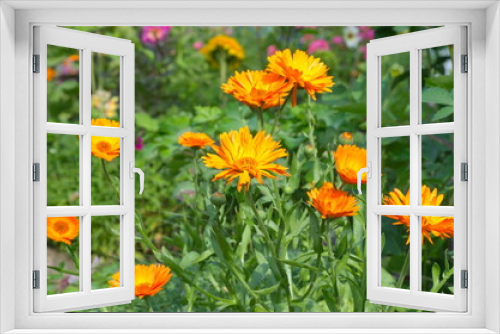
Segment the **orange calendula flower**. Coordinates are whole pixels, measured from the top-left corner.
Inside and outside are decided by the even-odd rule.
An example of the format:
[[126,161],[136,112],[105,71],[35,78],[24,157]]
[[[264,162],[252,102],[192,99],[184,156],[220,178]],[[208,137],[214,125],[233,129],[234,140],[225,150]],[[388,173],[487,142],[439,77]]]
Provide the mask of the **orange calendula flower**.
[[309,199],[308,203],[314,207],[321,215],[322,219],[331,218],[338,218],[342,217],[353,216],[357,214],[359,207],[357,204],[356,198],[345,191],[335,188],[333,184],[329,182],[324,182],[323,186],[319,189],[315,188],[308,192]]
[[227,83],[221,85],[221,89],[226,93],[233,95],[239,101],[244,103],[250,107],[266,109],[283,104],[285,98],[293,87],[292,83],[286,82],[286,78],[275,74],[264,71],[252,71],[248,70],[240,73],[235,72],[234,76],[230,77]]
[[62,242],[71,245],[71,241],[78,236],[79,232],[79,222],[78,218],[74,217],[47,217],[47,237],[57,242]]
[[228,183],[239,177],[237,188],[239,192],[245,186],[245,190],[249,190],[251,179],[254,178],[260,183],[264,183],[262,177],[277,178],[271,173],[287,176],[291,176],[285,171],[289,168],[284,167],[279,164],[273,163],[277,159],[288,156],[286,150],[282,148],[279,141],[275,141],[272,136],[268,134],[264,131],[260,131],[253,137],[247,126],[238,130],[220,134],[220,146],[214,145],[211,147],[215,150],[216,154],[209,154],[202,158],[207,167],[224,170],[214,176],[213,181],[224,178]]
[[[105,160],[109,162],[120,155],[120,138],[116,137],[111,137],[91,136],[91,154],[97,157]],[[119,127],[120,126],[119,122],[113,120],[103,119],[91,119],[91,125],[94,126]]]
[[49,82],[53,80],[53,79],[57,74],[56,70],[51,68],[47,68],[47,81]]
[[230,65],[231,68],[237,68],[242,60],[244,59],[245,55],[243,48],[236,39],[223,35],[219,35],[210,39],[205,46],[200,49],[200,53],[204,54],[209,63],[216,67],[219,67],[220,57],[224,57],[226,62]]
[[[422,236],[424,237],[432,244],[431,234],[440,238],[452,238],[454,235],[454,217],[440,217],[422,216]],[[432,190],[423,184],[421,192],[422,196],[421,203],[425,206],[439,206],[443,202],[444,196],[443,194],[438,194],[438,190],[436,188]],[[405,196],[399,189],[395,188],[394,191],[389,193],[389,196],[384,196],[383,201],[383,205],[410,205],[410,189]],[[387,215],[387,217],[397,220],[393,225],[405,225],[409,234],[410,231],[410,216],[401,216]],[[406,244],[409,244],[410,240],[410,236],[409,235]],[[422,243],[424,242],[424,238],[422,238]]]
[[[355,145],[339,145],[337,149],[334,153],[335,163],[335,167],[340,176],[343,181],[349,184],[357,184],[357,174],[360,169],[366,167],[367,163],[367,153],[366,149],[360,148]],[[366,183],[366,172],[362,177],[362,184]]]
[[318,58],[308,55],[305,51],[297,50],[293,53],[288,49],[282,51],[278,51],[268,58],[269,63],[267,70],[281,76],[286,77],[288,81],[294,84],[292,95],[292,104],[294,107],[297,103],[297,88],[304,88],[312,98],[316,101],[316,93],[332,92],[330,88],[334,85],[333,76],[328,76],[327,73],[329,68]]
[[[171,269],[161,264],[154,264],[150,265],[135,265],[135,295],[142,299],[145,296],[152,296],[161,291],[163,286],[170,280],[172,276]],[[108,281],[111,287],[120,287],[120,272],[116,272],[112,277],[112,280]]]
[[216,142],[209,137],[209,136],[204,133],[203,133],[186,132],[178,138],[178,143],[186,147],[192,147],[205,148],[205,146],[210,146],[212,145]]

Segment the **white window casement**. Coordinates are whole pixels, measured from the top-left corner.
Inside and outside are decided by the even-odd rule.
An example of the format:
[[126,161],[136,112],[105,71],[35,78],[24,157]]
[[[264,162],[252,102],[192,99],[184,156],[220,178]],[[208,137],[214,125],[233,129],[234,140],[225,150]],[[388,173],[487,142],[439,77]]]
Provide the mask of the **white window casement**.
[[[90,1],[62,2],[16,0],[0,2],[0,247],[0,333],[70,333],[85,330],[90,333],[126,332],[131,333],[233,333],[242,332],[283,333],[500,333],[500,230],[497,222],[500,218],[500,152],[499,117],[500,97],[500,9],[497,1],[432,2],[406,1],[395,6],[385,1],[363,2],[332,1],[328,2],[241,2],[229,4],[212,1],[201,3],[189,2]],[[133,134],[133,117],[121,114],[121,129],[97,129],[90,126],[82,104],[81,122],[77,127],[44,123],[42,128],[34,115],[37,108],[37,84],[31,71],[32,55],[36,53],[36,26],[43,26],[42,31],[64,31],[56,26],[102,25],[305,25],[408,25],[447,26],[435,29],[436,35],[430,36],[432,30],[410,36],[394,37],[392,50],[382,40],[372,42],[368,52],[369,80],[375,80],[373,88],[378,86],[378,57],[399,52],[411,52],[412,73],[419,73],[420,50],[443,45],[454,45],[455,87],[455,122],[448,124],[419,124],[420,80],[418,75],[412,76],[410,122],[395,130],[383,126],[376,96],[369,95],[368,108],[368,152],[373,168],[367,195],[375,201],[368,207],[370,246],[368,298],[382,303],[445,311],[436,313],[334,314],[118,314],[62,313],[57,311],[107,303],[100,297],[94,300],[85,278],[80,282],[85,301],[77,302],[68,297],[68,304],[51,303],[51,296],[42,295],[37,299],[32,288],[32,271],[44,250],[37,241],[33,223],[36,216],[59,215],[43,203],[37,203],[36,185],[32,181],[32,166],[37,149],[33,143],[48,133],[67,133],[80,135],[80,153],[88,155],[90,136],[95,133],[122,138],[122,144],[127,148],[128,131]],[[420,148],[422,135],[452,133],[455,137],[455,204],[440,211],[413,202],[407,207],[397,209],[381,206],[380,187],[376,177],[380,172],[378,139],[392,136],[407,136],[412,146],[411,198],[420,198]],[[424,215],[453,216],[456,221],[454,295],[445,296],[419,291],[421,235],[418,222]],[[380,272],[379,257],[380,216],[394,213],[411,216],[410,290],[403,292],[380,287],[378,276]],[[121,215],[123,231],[132,224],[134,187],[129,176],[129,162],[133,160],[133,151],[121,157],[122,202],[115,207],[94,207],[82,197],[78,213],[82,220],[105,214]],[[126,73],[130,49],[124,46],[131,43],[110,41],[108,48],[95,51],[122,56],[122,73]],[[131,275],[113,298],[110,303],[125,302],[131,298]],[[93,50],[92,42],[69,38],[70,44],[61,44],[80,50],[80,55],[85,61],[85,53]],[[469,163],[469,182],[462,183],[457,172],[462,161]],[[469,289],[461,289],[459,270],[469,270]],[[467,76],[459,72],[461,54],[469,55]],[[125,260],[120,269],[126,274],[134,265]],[[133,254],[123,241],[121,251],[123,255]],[[83,60],[80,69],[84,76],[86,64]],[[130,229],[121,238],[133,237]],[[43,60],[43,45],[39,51]],[[85,155],[80,162],[85,166]],[[80,181],[86,183],[84,174]],[[85,277],[85,266],[81,273]]]
[[[134,298],[134,237],[135,201],[133,176],[134,170],[134,45],[126,40],[55,27],[37,26],[34,31],[34,77],[34,173],[34,222],[34,270],[36,289],[34,289],[34,312],[65,311],[76,310],[129,302]],[[79,216],[80,231],[79,238],[79,274],[80,291],[66,294],[47,295],[47,225],[43,223],[49,217],[65,217],[68,216]],[[47,111],[47,49],[55,46],[73,49],[79,56],[79,85],[80,89],[79,104],[79,124],[71,124],[48,122]],[[80,206],[47,206],[47,171],[50,166],[47,162],[47,137],[52,136],[64,140],[70,140],[69,136],[78,136],[80,156],[79,177]],[[120,66],[120,128],[91,125],[91,57],[94,52],[121,57]],[[120,249],[118,253],[120,264],[120,287],[94,290],[91,287],[91,249],[92,219],[96,216],[115,216],[119,219]],[[91,140],[92,136],[120,138],[120,184],[118,205],[94,205],[91,196]]]
[[[367,265],[368,269],[367,296],[372,302],[428,310],[467,311],[467,295],[464,282],[467,269],[467,180],[461,176],[461,170],[467,162],[466,116],[467,104],[467,70],[466,27],[452,26],[370,41],[367,48],[367,162],[370,167],[367,188]],[[422,239],[423,221],[427,217],[454,217],[454,257],[453,294],[439,294],[422,290]],[[423,63],[426,50],[442,47],[453,49],[454,101],[453,106],[454,122],[440,123],[423,123],[423,117]],[[442,169],[454,169],[454,206],[431,206],[422,202],[422,159],[425,154],[424,143],[428,135],[453,134],[454,166],[443,165]],[[381,279],[382,275],[381,255],[382,251],[382,218],[385,215],[409,217],[410,223],[410,233],[409,268],[410,284],[409,289],[383,287]],[[409,144],[410,186],[410,205],[384,205],[381,194],[385,192],[381,184],[384,163],[389,164],[389,161],[382,161],[382,147],[381,142],[386,139],[405,140]],[[383,73],[382,58],[404,53],[409,59],[410,80],[409,91],[409,105],[400,108],[409,108],[409,118],[392,121],[384,118],[384,88],[382,82]]]

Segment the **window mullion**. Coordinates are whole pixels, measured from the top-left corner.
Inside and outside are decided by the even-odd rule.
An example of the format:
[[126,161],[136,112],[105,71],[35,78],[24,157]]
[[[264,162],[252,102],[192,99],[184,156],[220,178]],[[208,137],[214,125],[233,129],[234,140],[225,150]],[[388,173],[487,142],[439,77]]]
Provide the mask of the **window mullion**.
[[[81,167],[82,174],[80,180],[83,191],[83,202],[85,206],[90,208],[91,204],[91,134],[90,130],[91,118],[91,52],[89,48],[86,48],[81,51],[83,57],[81,72],[81,108],[81,124],[89,130],[86,134],[82,136]],[[89,211],[82,219],[81,247],[81,281],[83,285],[83,291],[90,294],[91,287],[91,216]]]
[[420,219],[414,210],[420,203],[420,164],[420,136],[416,134],[414,130],[420,122],[419,102],[420,98],[420,82],[419,75],[420,70],[418,49],[410,49],[410,126],[412,130],[410,134],[410,207],[411,211],[410,216],[410,292],[415,293],[419,290],[420,284],[420,264],[419,266],[421,242],[419,240],[420,232]]

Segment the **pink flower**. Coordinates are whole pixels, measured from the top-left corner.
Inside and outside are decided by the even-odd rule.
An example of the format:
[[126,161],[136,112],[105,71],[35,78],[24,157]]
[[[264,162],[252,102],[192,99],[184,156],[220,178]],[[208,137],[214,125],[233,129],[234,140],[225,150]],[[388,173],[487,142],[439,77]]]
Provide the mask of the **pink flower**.
[[329,49],[329,45],[327,41],[323,39],[319,39],[314,41],[309,45],[307,52],[308,54],[312,54],[318,51],[328,51]]
[[369,27],[365,26],[362,26],[361,28],[360,26],[359,37],[363,39],[368,40],[374,39],[375,35],[375,31]]
[[200,41],[195,41],[197,42],[193,43],[193,48],[197,50],[200,50],[204,45],[204,43]]
[[135,148],[135,149],[139,151],[142,150],[143,150],[144,146],[143,138],[142,137],[138,137],[136,141]]
[[267,54],[268,56],[272,56],[276,51],[278,51],[277,47],[274,45],[269,45],[267,48]]
[[364,55],[364,59],[368,58],[367,57],[367,49],[366,45],[362,45],[361,47],[360,45],[360,50],[363,54]]
[[143,27],[141,35],[141,40],[144,44],[155,45],[159,42],[165,39],[168,34],[172,28],[171,26],[145,26],[147,27]]
[[310,34],[306,34],[304,35],[303,35],[301,39],[300,38],[300,42],[303,44],[306,44],[314,41],[317,38],[314,35]]
[[343,39],[342,36],[337,35],[332,38],[332,42],[333,44],[337,44],[338,45],[343,43]]

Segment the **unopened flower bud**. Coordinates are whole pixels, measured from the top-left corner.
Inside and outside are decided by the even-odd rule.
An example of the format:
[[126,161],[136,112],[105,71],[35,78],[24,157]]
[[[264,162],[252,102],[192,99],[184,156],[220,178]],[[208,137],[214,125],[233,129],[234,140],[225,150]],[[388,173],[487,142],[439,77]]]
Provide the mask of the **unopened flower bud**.
[[216,192],[212,194],[211,199],[212,204],[213,204],[218,207],[219,207],[225,204],[226,202],[226,198],[225,194],[217,192]]
[[339,137],[340,143],[343,144],[349,144],[353,143],[354,139],[353,138],[353,134],[349,132],[343,132]]
[[309,144],[308,144],[306,145],[305,146],[305,152],[307,156],[311,157],[316,155],[316,149],[313,145]]

